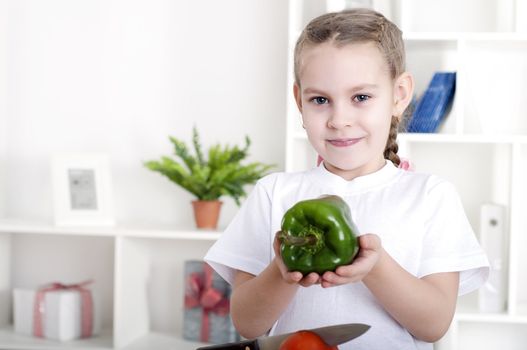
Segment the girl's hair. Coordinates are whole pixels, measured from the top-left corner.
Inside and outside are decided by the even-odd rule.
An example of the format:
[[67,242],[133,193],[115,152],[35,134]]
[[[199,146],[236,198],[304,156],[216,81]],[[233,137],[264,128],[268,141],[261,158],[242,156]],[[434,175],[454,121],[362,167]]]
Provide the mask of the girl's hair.
[[[368,9],[353,9],[335,13],[325,14],[314,19],[306,26],[297,41],[294,53],[294,72],[296,84],[300,86],[300,73],[302,66],[302,53],[305,48],[328,42],[340,47],[348,44],[374,42],[387,62],[391,78],[395,79],[405,71],[405,53],[402,33],[398,27],[378,12]],[[398,146],[396,141],[400,118],[392,116],[389,135],[384,152],[384,158],[391,160],[396,165],[400,165],[400,159],[397,154]]]

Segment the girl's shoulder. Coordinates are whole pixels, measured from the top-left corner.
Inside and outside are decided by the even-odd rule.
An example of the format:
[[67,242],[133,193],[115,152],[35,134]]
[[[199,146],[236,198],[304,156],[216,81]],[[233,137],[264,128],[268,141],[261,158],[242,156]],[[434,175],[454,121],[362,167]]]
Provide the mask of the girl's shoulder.
[[457,193],[456,186],[449,180],[445,177],[435,174],[426,172],[405,170],[400,170],[401,175],[399,179],[399,184],[408,188],[416,188],[426,194],[441,193]]

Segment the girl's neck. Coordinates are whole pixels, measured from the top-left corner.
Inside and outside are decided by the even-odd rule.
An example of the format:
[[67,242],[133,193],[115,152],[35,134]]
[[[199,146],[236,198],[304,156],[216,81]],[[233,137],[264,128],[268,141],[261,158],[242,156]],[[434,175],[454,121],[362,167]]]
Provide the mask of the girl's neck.
[[324,160],[323,165],[325,169],[334,174],[339,176],[348,181],[350,181],[358,177],[367,175],[378,171],[383,168],[386,164],[386,159],[382,158],[378,162],[365,164],[362,166],[352,169],[342,169],[334,166],[330,164]]

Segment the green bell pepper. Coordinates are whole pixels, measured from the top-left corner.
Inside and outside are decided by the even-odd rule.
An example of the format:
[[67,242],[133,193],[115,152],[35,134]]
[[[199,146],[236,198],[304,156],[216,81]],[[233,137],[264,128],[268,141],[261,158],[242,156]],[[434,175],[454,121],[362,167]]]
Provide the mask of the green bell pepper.
[[285,213],[282,219],[281,228],[279,235],[281,257],[289,271],[298,271],[305,275],[311,272],[322,274],[326,271],[334,271],[338,266],[350,264],[358,253],[359,248],[357,235],[358,231],[352,220],[350,210],[346,202],[337,195],[327,195],[317,198],[298,202]]

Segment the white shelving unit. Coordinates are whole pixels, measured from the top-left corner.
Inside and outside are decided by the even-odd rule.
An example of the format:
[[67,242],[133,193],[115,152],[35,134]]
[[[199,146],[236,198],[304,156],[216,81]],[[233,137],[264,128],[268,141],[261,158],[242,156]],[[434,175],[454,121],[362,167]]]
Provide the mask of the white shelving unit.
[[[458,310],[449,333],[436,347],[443,349],[522,349],[527,341],[527,281],[520,276],[527,267],[527,255],[521,252],[526,245],[527,203],[527,100],[522,96],[527,90],[527,2],[523,0],[372,0],[373,5],[387,14],[403,29],[407,47],[408,69],[416,76],[417,94],[422,93],[436,70],[454,70],[458,72],[457,90],[454,106],[440,133],[432,135],[402,134],[399,139],[402,155],[411,159],[418,170],[432,172],[451,180],[460,192],[470,221],[478,233],[480,205],[491,202],[501,204],[507,207],[507,254],[508,308],[503,314],[483,314],[478,312],[476,293],[460,299]],[[2,220],[0,224],[0,349],[128,349],[191,350],[203,344],[182,341],[183,303],[183,264],[185,260],[200,259],[220,235],[220,231],[124,226],[113,228],[60,228],[49,224]],[[15,287],[34,287],[51,281],[76,282],[85,279],[95,279],[94,289],[101,299],[103,331],[99,337],[63,343],[21,336],[13,332],[11,290]],[[290,0],[289,17],[289,73],[287,115],[286,170],[292,171],[310,168],[317,159],[305,136],[292,95],[292,56],[294,43],[301,30],[310,19],[326,11],[361,1],[337,0]]]
[[4,220],[0,222],[0,281],[7,281],[1,287],[0,309],[10,310],[11,300],[10,287],[24,287],[33,288],[52,281],[71,283],[87,279],[95,280],[93,287],[101,302],[103,330],[102,334],[93,338],[62,343],[54,341],[23,336],[15,334],[7,311],[0,316],[0,348],[15,349],[173,349],[189,350],[195,349],[203,344],[182,340],[184,287],[183,272],[184,260],[201,259],[207,250],[220,235],[220,231],[193,230],[178,230],[166,228],[156,229],[141,227],[90,228],[73,228],[57,227],[53,225]]
[[527,341],[527,281],[521,277],[527,266],[527,256],[521,252],[527,244],[527,218],[524,213],[527,209],[527,104],[527,12],[518,13],[518,9],[526,7],[523,0],[454,1],[412,0],[386,1],[381,0],[363,1],[330,0],[322,1],[290,0],[288,106],[286,152],[286,171],[297,171],[312,167],[316,161],[316,155],[310,146],[301,124],[300,116],[292,96],[293,76],[293,48],[299,33],[309,20],[330,10],[340,9],[360,3],[368,3],[396,23],[403,30],[407,54],[407,69],[415,76],[417,97],[424,92],[435,71],[457,71],[456,95],[453,107],[438,134],[399,134],[400,156],[410,159],[417,170],[437,174],[453,182],[460,194],[470,221],[476,233],[480,230],[480,209],[482,204],[493,203],[505,206],[507,211],[507,231],[504,240],[508,249],[505,258],[508,291],[506,312],[499,314],[487,314],[478,312],[478,293],[472,293],[459,299],[457,312],[449,332],[435,347],[439,349],[523,349]]

